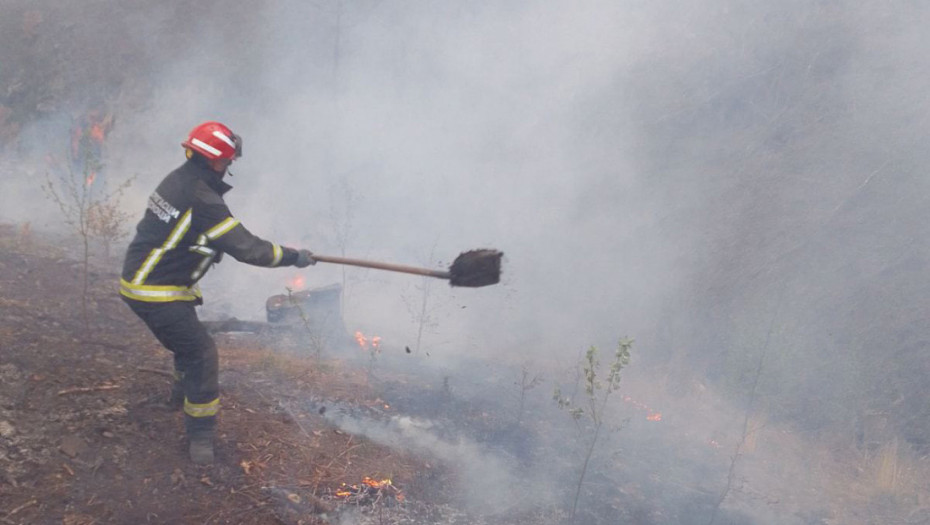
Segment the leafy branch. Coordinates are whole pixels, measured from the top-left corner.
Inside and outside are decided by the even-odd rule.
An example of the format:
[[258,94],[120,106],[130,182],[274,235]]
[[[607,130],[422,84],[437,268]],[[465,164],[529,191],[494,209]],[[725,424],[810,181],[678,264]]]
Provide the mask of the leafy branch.
[[596,446],[604,421],[604,414],[610,395],[619,389],[622,369],[629,365],[633,340],[624,338],[619,341],[605,379],[601,379],[599,373],[601,366],[598,357],[598,349],[592,345],[587,351],[583,359],[583,372],[585,383],[586,407],[578,406],[569,398],[564,397],[557,386],[552,397],[559,408],[567,411],[577,423],[585,417],[593,424],[592,432],[578,481],[569,519],[573,521],[576,513],[581,490],[588,466]]
[[82,244],[82,275],[81,314],[85,330],[89,330],[88,296],[89,278],[90,241],[94,237],[102,239],[108,252],[111,241],[118,240],[124,233],[123,226],[130,217],[120,210],[119,202],[126,189],[131,185],[134,178],[127,179],[112,192],[99,194],[92,191],[96,173],[103,167],[98,156],[88,153],[84,157],[82,170],[79,174],[70,165],[65,171],[58,171],[54,177],[46,171],[46,179],[41,188],[48,198],[57,205],[67,225],[80,237]]
[[519,425],[522,421],[524,411],[527,392],[541,384],[543,380],[542,376],[538,374],[531,374],[528,368],[524,366],[521,371],[521,377],[519,383],[515,383],[520,387],[520,396],[517,417],[517,424]]
[[321,357],[322,349],[324,345],[324,341],[322,336],[319,331],[314,329],[308,316],[301,305],[301,301],[296,296],[290,287],[285,287],[289,304],[295,308],[308,335],[311,347],[315,352],[317,358]]

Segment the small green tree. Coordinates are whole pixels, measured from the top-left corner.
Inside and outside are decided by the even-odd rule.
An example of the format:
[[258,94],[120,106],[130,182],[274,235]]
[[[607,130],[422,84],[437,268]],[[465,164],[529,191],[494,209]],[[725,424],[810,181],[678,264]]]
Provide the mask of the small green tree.
[[[401,298],[405,305],[412,321],[418,327],[413,350],[414,355],[419,355],[424,338],[429,333],[434,333],[441,323],[436,311],[442,307],[432,296],[432,286],[436,283],[436,279],[431,277],[422,277],[418,284],[413,284],[414,292],[401,294]],[[434,240],[433,246],[426,258],[422,261],[424,266],[430,266],[436,263],[434,255],[436,243]]]
[[573,521],[575,516],[582,486],[590,460],[597,444],[605,419],[605,411],[610,395],[619,388],[621,372],[629,363],[633,340],[625,338],[620,340],[606,375],[606,380],[600,379],[603,375],[598,357],[598,349],[592,345],[587,351],[583,359],[583,368],[585,383],[585,406],[578,406],[569,398],[563,396],[560,389],[556,387],[553,397],[559,408],[567,410],[577,423],[586,418],[591,425],[590,430],[591,435],[584,458],[569,518]]
[[319,327],[315,328],[306,312],[301,305],[301,300],[295,296],[293,290],[289,287],[285,287],[288,303],[296,309],[303,325],[306,330],[310,348],[315,354],[317,358],[321,357],[322,351],[325,344],[324,338]]
[[82,243],[82,275],[81,313],[85,330],[89,330],[88,296],[89,282],[90,242],[93,238],[100,238],[108,251],[111,242],[120,238],[129,216],[120,211],[119,201],[125,191],[132,183],[132,178],[125,181],[110,192],[93,189],[96,173],[104,167],[98,156],[89,152],[85,154],[80,173],[70,166],[63,170],[58,170],[55,176],[46,171],[46,180],[41,186],[47,197],[57,205],[64,218],[66,224],[79,236]]
[[103,199],[93,199],[87,209],[87,227],[91,237],[98,239],[102,244],[105,258],[109,260],[112,246],[126,237],[129,231],[127,226],[132,216],[124,211],[119,203],[123,192],[131,183],[133,179],[129,179],[114,192]]
[[520,389],[520,395],[517,416],[517,425],[521,424],[525,408],[526,396],[527,392],[541,384],[543,380],[542,376],[537,373],[531,373],[528,366],[524,365],[521,370],[521,374],[520,381],[515,383]]

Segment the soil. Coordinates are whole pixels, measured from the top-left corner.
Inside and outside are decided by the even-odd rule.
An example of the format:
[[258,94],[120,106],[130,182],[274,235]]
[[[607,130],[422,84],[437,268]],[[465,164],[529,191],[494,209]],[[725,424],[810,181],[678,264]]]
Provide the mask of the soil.
[[[358,485],[364,477],[391,479],[395,487],[413,487],[442,474],[441,468],[397,450],[390,450],[332,427],[322,416],[329,402],[378,407],[384,402],[371,396],[365,375],[333,362],[325,364],[273,351],[254,339],[217,337],[221,355],[222,412],[219,422],[215,465],[202,468],[187,462],[182,414],[165,406],[170,383],[169,355],[115,294],[116,272],[93,267],[89,275],[88,324],[84,324],[81,305],[83,265],[60,248],[35,241],[30,231],[0,224],[0,401],[0,523],[61,523],[72,525],[99,523],[264,523],[323,524],[339,519],[341,502],[332,493],[344,485]],[[316,412],[288,403],[288,399],[320,399]],[[415,490],[406,492],[405,514],[416,513]]]
[[[565,523],[577,477],[579,435],[542,390],[525,391],[527,405],[503,394],[516,394],[511,371],[476,360],[460,363],[454,371],[425,370],[400,347],[396,357],[380,356],[376,371],[365,352],[309,352],[299,347],[300,335],[264,337],[243,333],[219,334],[221,404],[215,465],[200,468],[188,462],[182,414],[168,409],[171,357],[117,296],[118,261],[96,262],[89,267],[86,322],[82,306],[84,266],[74,239],[42,237],[25,226],[0,225],[0,523],[85,525],[105,523],[152,523],[334,525],[448,524],[547,525]],[[802,525],[929,523],[926,457],[913,458],[897,448],[858,453],[840,440],[814,442],[778,424],[752,420],[753,434],[741,440],[738,465],[731,459],[740,435],[720,433],[719,428],[741,428],[742,414],[727,413],[724,403],[699,384],[682,396],[664,395],[647,375],[625,377],[616,415],[624,429],[604,439],[603,453],[592,460],[576,521],[579,525],[705,523],[715,513],[719,524],[789,523]],[[357,493],[364,479],[391,480],[391,486],[363,499]],[[376,433],[391,434],[390,423],[428,421],[428,431],[410,427],[374,442]],[[509,498],[527,502],[496,514],[492,507]],[[350,487],[351,501],[336,494]]]

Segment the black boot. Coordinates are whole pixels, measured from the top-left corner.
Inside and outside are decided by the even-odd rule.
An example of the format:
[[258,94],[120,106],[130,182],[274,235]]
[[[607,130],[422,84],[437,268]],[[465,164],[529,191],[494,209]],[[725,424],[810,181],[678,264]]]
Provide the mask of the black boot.
[[189,434],[189,439],[190,443],[189,448],[190,458],[193,463],[199,465],[209,465],[213,463],[214,459],[214,432],[211,430],[203,430],[194,432]]

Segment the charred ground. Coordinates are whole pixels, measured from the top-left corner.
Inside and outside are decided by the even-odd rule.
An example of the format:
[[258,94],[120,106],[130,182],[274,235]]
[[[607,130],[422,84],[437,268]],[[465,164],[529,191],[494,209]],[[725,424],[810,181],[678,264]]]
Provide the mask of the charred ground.
[[[563,523],[576,478],[579,444],[586,437],[555,409],[543,388],[528,395],[524,413],[517,413],[511,370],[479,360],[463,362],[456,370],[432,368],[397,350],[406,373],[384,356],[372,367],[362,352],[324,352],[319,356],[301,350],[299,330],[294,337],[261,338],[246,334],[216,336],[221,356],[222,409],[216,465],[197,468],[186,461],[181,415],[163,407],[169,386],[170,357],[115,295],[113,262],[92,266],[89,329],[84,326],[79,306],[82,265],[61,239],[41,238],[23,226],[3,225],[0,229],[0,455],[0,520],[4,523],[160,523],[413,524],[488,523],[518,525]],[[654,381],[630,376],[618,401],[621,431],[610,434],[587,477],[577,523],[707,523],[725,487],[738,432],[720,432],[725,419],[740,420],[699,384],[680,397],[659,394]],[[861,523],[925,523],[923,460],[883,449],[857,452],[839,440],[812,442],[775,423],[752,421],[753,435],[742,448],[733,483],[714,523]],[[364,478],[391,479],[404,498],[385,497],[354,506],[334,495],[345,485],[359,485]],[[649,403],[665,405],[661,419],[636,397],[651,391]]]
[[219,428],[217,465],[201,469],[185,462],[181,415],[163,407],[170,362],[168,356],[113,292],[114,271],[97,269],[91,274],[91,327],[85,330],[79,311],[81,265],[50,244],[33,244],[32,235],[6,224],[0,231],[0,280],[3,315],[0,324],[0,461],[5,476],[0,481],[1,520],[6,523],[324,523],[338,503],[322,501],[343,483],[358,484],[364,477],[391,478],[398,487],[415,487],[424,480],[442,476],[442,468],[398,450],[389,450],[328,425],[319,412],[302,411],[287,400],[311,399],[326,391],[321,407],[336,401],[358,406],[377,405],[364,377],[331,361],[326,364],[285,356],[252,341],[241,343],[220,340],[224,413]]

